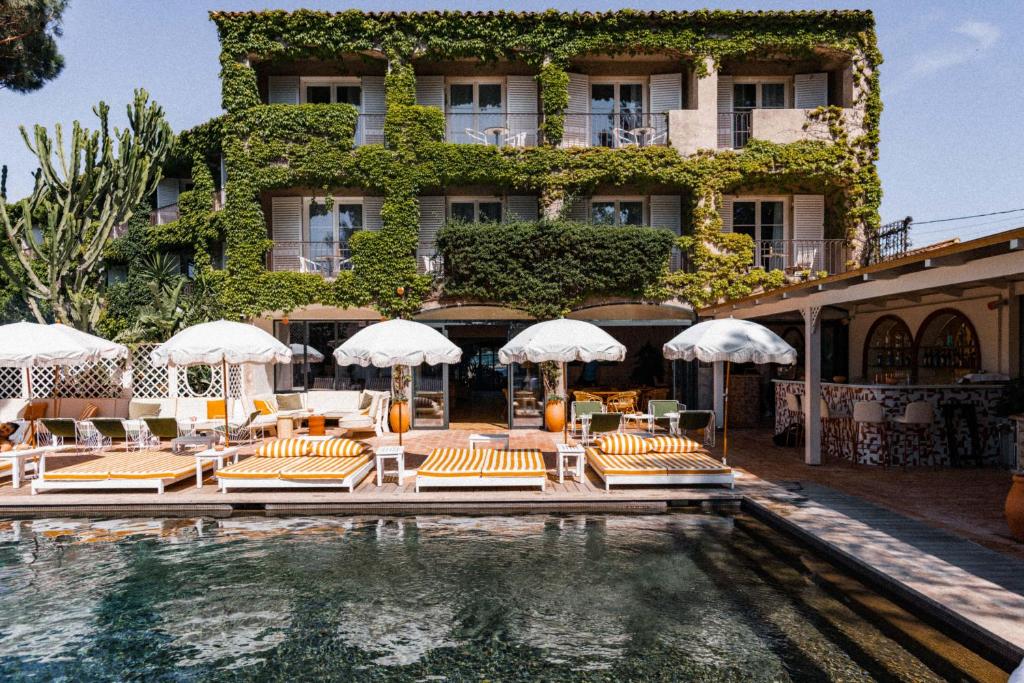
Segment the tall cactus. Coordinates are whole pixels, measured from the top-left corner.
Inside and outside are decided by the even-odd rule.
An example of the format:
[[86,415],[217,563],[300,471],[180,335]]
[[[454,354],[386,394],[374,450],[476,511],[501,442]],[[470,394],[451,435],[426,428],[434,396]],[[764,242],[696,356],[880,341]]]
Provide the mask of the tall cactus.
[[134,102],[127,107],[129,128],[109,130],[109,107],[102,101],[93,109],[100,122],[99,130],[91,131],[74,122],[69,150],[65,150],[63,128],[57,123],[52,139],[46,127],[35,125],[32,138],[23,126],[20,131],[26,144],[40,162],[32,195],[20,202],[20,212],[13,220],[5,199],[0,196],[0,222],[18,260],[15,264],[0,258],[0,267],[19,290],[36,319],[45,323],[48,317],[83,330],[93,331],[102,313],[102,258],[115,227],[129,220],[139,203],[154,192],[161,176],[161,168],[173,144],[173,134],[161,107],[142,89],[135,91]]

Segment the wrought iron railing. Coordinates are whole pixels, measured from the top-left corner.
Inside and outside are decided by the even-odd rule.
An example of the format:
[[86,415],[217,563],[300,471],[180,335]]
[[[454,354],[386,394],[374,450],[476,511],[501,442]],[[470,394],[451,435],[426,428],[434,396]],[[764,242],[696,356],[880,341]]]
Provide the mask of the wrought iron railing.
[[314,273],[330,278],[336,277],[341,271],[350,270],[352,266],[350,250],[335,242],[283,241],[275,240],[270,256],[269,269],[275,271]]
[[718,148],[743,148],[748,142],[752,134],[752,110],[719,112],[718,117]]
[[909,216],[903,219],[891,222],[880,227],[877,233],[866,240],[863,259],[865,265],[868,265],[905,256],[911,250],[911,243],[909,235],[913,219]]
[[502,147],[529,147],[538,145],[539,135],[540,114],[533,113],[481,112],[477,113],[446,112],[446,136],[448,143],[494,145]]
[[669,144],[668,127],[668,117],[666,113],[644,113],[622,112],[601,114],[587,113],[566,113],[564,120],[563,145],[572,146],[596,146],[617,148],[625,147],[664,146]]
[[847,270],[847,258],[848,250],[845,239],[800,239],[798,240],[765,240],[755,241],[754,266],[770,270],[781,270],[791,274],[807,271],[815,273],[822,271],[832,274],[841,273]]

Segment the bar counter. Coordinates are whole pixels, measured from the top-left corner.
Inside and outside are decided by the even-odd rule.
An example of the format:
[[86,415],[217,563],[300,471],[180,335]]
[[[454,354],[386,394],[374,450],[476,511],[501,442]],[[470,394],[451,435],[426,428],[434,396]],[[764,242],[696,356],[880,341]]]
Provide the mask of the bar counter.
[[[822,453],[824,457],[853,459],[856,432],[852,420],[853,404],[857,401],[876,401],[881,403],[887,423],[883,431],[869,425],[862,427],[856,449],[858,464],[881,465],[888,448],[889,461],[900,463],[906,450],[909,465],[993,465],[999,463],[1001,435],[1011,428],[1010,420],[996,415],[995,411],[1004,390],[1003,384],[908,385],[827,383],[821,382],[821,393],[829,408],[830,418],[822,421]],[[903,415],[907,404],[916,401],[928,401],[934,410],[934,423],[921,431],[923,442],[919,447],[916,436],[911,435],[905,440],[909,447],[904,448],[905,428],[894,425],[893,418]],[[793,393],[803,398],[804,382],[791,380],[775,380],[775,432],[779,433],[798,418],[787,409],[786,396]]]

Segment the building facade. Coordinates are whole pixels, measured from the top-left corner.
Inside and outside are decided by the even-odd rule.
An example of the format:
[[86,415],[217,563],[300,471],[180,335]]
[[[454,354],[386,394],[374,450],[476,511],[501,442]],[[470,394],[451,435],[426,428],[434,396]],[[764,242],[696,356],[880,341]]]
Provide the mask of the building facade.
[[[685,372],[660,360],[660,345],[693,319],[693,292],[719,293],[762,283],[842,271],[869,260],[880,195],[875,167],[880,106],[873,18],[869,12],[625,12],[605,13],[511,13],[213,12],[222,45],[223,116],[181,135],[182,171],[162,182],[154,216],[164,249],[178,250],[190,273],[213,282],[227,316],[254,320],[286,341],[315,347],[326,359],[279,371],[277,388],[337,388],[386,382],[372,371],[333,367],[330,351],[354,331],[382,317],[405,315],[440,327],[467,352],[462,366],[416,369],[418,425],[443,427],[451,418],[539,425],[539,382],[535,368],[501,368],[495,354],[504,341],[537,318],[563,314],[604,325],[631,350],[619,367],[588,367],[570,371],[570,383],[589,386],[650,385],[653,394],[682,395]],[[744,242],[741,267],[722,257]]]

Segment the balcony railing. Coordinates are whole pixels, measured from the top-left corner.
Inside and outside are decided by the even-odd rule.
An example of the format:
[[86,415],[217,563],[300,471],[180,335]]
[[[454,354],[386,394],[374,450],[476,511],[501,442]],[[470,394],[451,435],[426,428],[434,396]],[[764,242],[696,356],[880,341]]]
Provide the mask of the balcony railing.
[[625,147],[668,146],[668,116],[664,113],[626,113],[597,114],[589,113],[565,113],[563,144],[567,146],[583,146],[620,148]]
[[336,277],[341,271],[351,270],[352,266],[350,250],[334,242],[284,241],[275,241],[271,251],[269,269],[275,271],[314,273],[330,278]]
[[752,109],[743,111],[719,112],[718,119],[718,147],[739,149],[745,147],[752,134]]
[[791,274],[807,271],[814,272],[825,271],[830,274],[842,273],[847,270],[847,248],[846,241],[842,239],[812,239],[808,240],[765,240],[755,241],[754,266],[770,270],[781,270]]
[[538,145],[540,116],[536,113],[511,113],[497,112],[475,113],[446,112],[446,136],[448,143],[494,145],[501,147],[531,147]]

